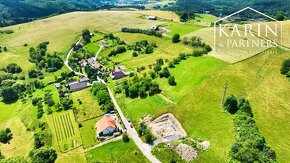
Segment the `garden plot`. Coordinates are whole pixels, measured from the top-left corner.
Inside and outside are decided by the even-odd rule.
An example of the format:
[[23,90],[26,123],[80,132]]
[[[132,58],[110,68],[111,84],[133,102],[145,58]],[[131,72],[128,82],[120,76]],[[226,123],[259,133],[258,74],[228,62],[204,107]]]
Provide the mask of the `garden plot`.
[[53,142],[55,146],[58,146],[59,151],[65,152],[72,148],[76,148],[82,144],[79,131],[78,126],[76,122],[72,110],[60,113],[55,113],[47,117],[47,120],[53,136]]
[[182,127],[178,120],[170,113],[168,113],[162,115],[153,121],[148,125],[152,132],[158,139],[154,141],[154,143],[155,145],[161,142],[171,142],[187,136],[186,132],[185,131]]

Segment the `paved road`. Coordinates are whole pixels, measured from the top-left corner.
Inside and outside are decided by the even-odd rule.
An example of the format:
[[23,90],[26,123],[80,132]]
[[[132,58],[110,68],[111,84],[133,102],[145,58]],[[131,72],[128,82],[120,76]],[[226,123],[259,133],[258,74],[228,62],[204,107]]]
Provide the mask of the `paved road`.
[[97,59],[99,54],[101,51],[103,47],[104,46],[100,46],[100,48],[96,53],[95,58]]
[[[87,77],[85,76],[88,76],[79,72],[77,72],[75,71],[70,67],[68,62],[70,61],[68,61],[71,54],[73,52],[73,48],[71,48],[66,57],[65,64],[67,68],[71,71],[74,71],[74,73],[77,75],[83,76]],[[76,44],[79,44],[82,38],[82,36],[77,42]]]
[[108,89],[109,93],[114,105],[118,112],[124,125],[127,130],[128,135],[131,137],[140,150],[147,158],[147,159],[153,163],[160,163],[160,161],[152,155],[151,150],[151,146],[142,142],[142,141],[139,137],[135,129],[130,127],[130,123],[127,120],[118,104],[113,94],[109,88],[108,86]]

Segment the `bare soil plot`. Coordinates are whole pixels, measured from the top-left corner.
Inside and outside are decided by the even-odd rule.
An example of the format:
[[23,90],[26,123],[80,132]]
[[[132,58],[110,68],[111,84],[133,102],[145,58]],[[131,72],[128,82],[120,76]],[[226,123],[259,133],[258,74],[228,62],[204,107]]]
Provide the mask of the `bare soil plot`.
[[166,113],[157,118],[149,124],[149,128],[150,128],[152,133],[158,138],[163,139],[163,142],[170,142],[176,140],[180,139],[178,138],[183,138],[187,135],[185,131],[182,127],[180,123],[178,121],[174,116],[174,115],[170,113]]

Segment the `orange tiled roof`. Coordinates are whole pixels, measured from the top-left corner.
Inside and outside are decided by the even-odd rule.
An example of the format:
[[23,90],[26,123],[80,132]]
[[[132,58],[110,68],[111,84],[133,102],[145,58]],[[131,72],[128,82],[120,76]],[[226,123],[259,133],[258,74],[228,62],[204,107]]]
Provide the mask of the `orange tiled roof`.
[[103,118],[96,123],[97,132],[100,133],[102,132],[109,127],[116,128],[116,123],[114,119],[110,117],[106,116],[103,117]]

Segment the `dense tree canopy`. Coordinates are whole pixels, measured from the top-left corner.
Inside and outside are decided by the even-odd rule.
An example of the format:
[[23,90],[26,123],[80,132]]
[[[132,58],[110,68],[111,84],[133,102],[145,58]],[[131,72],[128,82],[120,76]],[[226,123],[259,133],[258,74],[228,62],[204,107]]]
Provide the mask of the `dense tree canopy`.
[[0,131],[0,142],[4,143],[8,143],[12,138],[12,134],[10,129],[9,128],[5,128],[7,129]]
[[30,153],[30,157],[32,161],[32,162],[39,163],[54,163],[57,157],[57,154],[55,150],[51,147],[41,147],[41,148],[34,150],[33,149]]
[[15,74],[13,73],[18,73],[22,72],[22,70],[20,66],[19,66],[15,63],[10,63],[12,64],[8,64],[6,67],[7,72],[10,73]]
[[3,102],[8,103],[12,102],[17,101],[19,97],[17,92],[16,91],[16,90],[11,87],[2,87],[0,91],[0,93],[3,99]]

